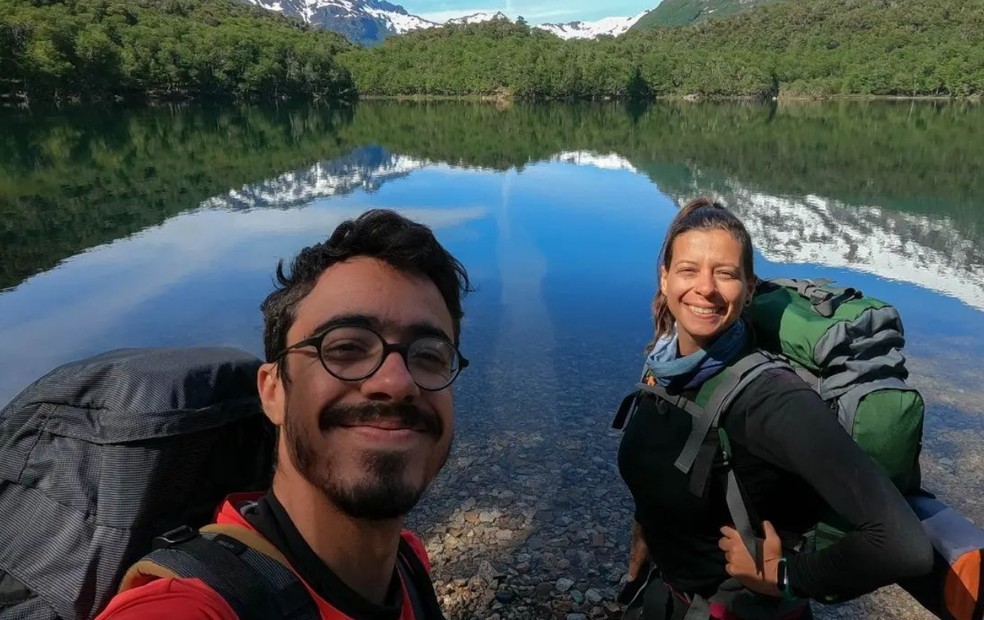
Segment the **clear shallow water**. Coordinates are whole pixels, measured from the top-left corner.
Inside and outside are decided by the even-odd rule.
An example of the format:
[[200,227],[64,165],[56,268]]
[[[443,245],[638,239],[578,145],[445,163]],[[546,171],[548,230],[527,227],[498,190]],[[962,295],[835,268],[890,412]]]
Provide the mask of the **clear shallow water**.
[[[677,202],[709,191],[720,195],[739,212],[754,235],[759,276],[832,277],[899,306],[906,324],[915,382],[925,390],[934,416],[927,428],[941,437],[952,427],[979,444],[984,425],[979,409],[984,328],[984,108],[934,105],[661,106],[632,110],[617,106],[493,106],[362,104],[353,109],[179,109],[0,114],[0,360],[0,401],[5,402],[32,380],[60,363],[115,347],[225,344],[261,353],[260,302],[269,290],[276,261],[324,238],[339,222],[372,207],[394,208],[429,225],[469,270],[478,290],[467,299],[462,349],[474,363],[459,380],[459,415],[464,429],[484,427],[490,418],[519,427],[532,420],[594,419],[603,429],[620,396],[633,384],[651,328],[648,309],[655,286],[655,257]],[[926,443],[950,454],[957,450],[933,435]]]

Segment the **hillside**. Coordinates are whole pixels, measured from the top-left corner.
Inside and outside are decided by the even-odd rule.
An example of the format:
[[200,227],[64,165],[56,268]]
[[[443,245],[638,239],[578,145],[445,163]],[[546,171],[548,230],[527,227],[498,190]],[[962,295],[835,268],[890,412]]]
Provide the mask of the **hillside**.
[[390,39],[377,48],[342,53],[340,60],[351,72],[360,94],[379,96],[511,96],[536,99],[631,98],[691,95],[704,98],[769,98],[777,96],[818,97],[834,95],[915,96],[970,96],[984,93],[984,0],[800,0],[764,4],[739,15],[681,27],[631,31],[618,38],[564,41],[527,26],[500,21],[419,31]]
[[643,30],[659,27],[672,27],[688,25],[709,19],[733,16],[763,4],[775,2],[782,0],[663,0],[657,7],[646,13],[632,28],[636,30]]
[[182,99],[205,98],[251,100],[278,100],[296,98],[336,99],[352,95],[351,78],[334,60],[337,53],[352,46],[335,33],[314,30],[288,18],[233,0],[59,0],[41,3],[20,0],[0,2],[0,100],[18,98],[67,100],[108,99]]

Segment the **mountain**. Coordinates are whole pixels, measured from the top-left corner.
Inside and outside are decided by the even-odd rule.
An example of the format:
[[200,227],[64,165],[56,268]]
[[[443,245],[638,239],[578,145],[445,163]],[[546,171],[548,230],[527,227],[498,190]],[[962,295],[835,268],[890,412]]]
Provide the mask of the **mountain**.
[[633,29],[638,30],[660,27],[670,27],[686,25],[717,17],[725,17],[740,13],[759,5],[772,3],[782,0],[663,0],[657,7],[646,13],[634,24]]
[[595,38],[599,36],[608,35],[617,37],[628,30],[648,13],[644,12],[631,17],[609,17],[590,22],[576,21],[558,24],[542,24],[534,27],[549,31],[562,39],[574,39]]
[[464,25],[476,23],[480,23],[497,19],[509,19],[504,13],[496,11],[498,12],[481,12],[472,14],[465,16],[450,19],[444,22],[445,25],[452,24]]
[[439,24],[408,13],[402,6],[393,4],[384,0],[246,0],[252,4],[299,19],[305,23],[341,34],[353,42],[368,46],[379,44],[388,36],[405,33],[414,30],[438,26]]
[[[408,13],[404,7],[382,0],[245,0],[253,4],[300,20],[307,24],[339,33],[353,42],[368,46],[377,45],[389,36],[442,25]],[[552,33],[563,39],[592,38],[603,35],[618,36],[634,25],[646,12],[632,17],[610,17],[590,22],[577,21],[559,24],[546,24],[534,26]],[[443,25],[466,25],[501,19],[512,21],[503,12],[480,12],[447,20]]]

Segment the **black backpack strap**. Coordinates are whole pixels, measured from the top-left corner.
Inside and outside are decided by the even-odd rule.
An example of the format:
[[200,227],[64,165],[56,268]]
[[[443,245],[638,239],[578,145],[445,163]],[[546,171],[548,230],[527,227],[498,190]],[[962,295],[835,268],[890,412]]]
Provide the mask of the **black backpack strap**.
[[750,504],[746,501],[744,492],[731,464],[731,450],[730,441],[724,429],[718,427],[717,435],[724,458],[724,465],[727,472],[725,482],[725,493],[726,501],[734,526],[746,548],[755,562],[757,570],[763,571],[763,557],[760,551],[755,527],[762,523],[756,514],[749,508]]
[[683,471],[690,471],[689,490],[693,495],[703,496],[707,489],[718,448],[722,452],[727,473],[725,482],[726,500],[735,527],[756,563],[757,567],[761,569],[762,556],[759,552],[755,529],[758,519],[749,509],[740,484],[731,465],[732,453],[729,439],[720,424],[720,419],[746,387],[767,370],[779,368],[790,369],[789,365],[779,357],[756,350],[724,370],[724,376],[708,400],[701,418],[694,420],[694,428],[683,451],[677,461],[676,466]]
[[396,566],[412,606],[415,620],[445,620],[439,604],[429,575],[420,558],[405,538],[401,537],[398,552]]
[[613,419],[611,427],[618,430],[622,430],[635,413],[638,407],[638,401],[639,395],[638,391],[634,391],[624,397]]
[[160,568],[176,578],[198,578],[216,592],[229,604],[240,620],[316,620],[321,617],[316,604],[299,578],[284,564],[238,539],[222,533],[204,531],[200,532],[184,526],[155,539],[155,549],[134,566],[124,579],[128,578],[135,569],[137,573],[161,575]]

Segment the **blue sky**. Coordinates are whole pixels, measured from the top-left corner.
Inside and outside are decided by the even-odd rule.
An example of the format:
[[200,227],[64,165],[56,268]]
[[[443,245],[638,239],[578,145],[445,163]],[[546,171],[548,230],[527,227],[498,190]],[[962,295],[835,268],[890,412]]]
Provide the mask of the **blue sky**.
[[441,21],[451,18],[481,12],[490,12],[501,11],[511,18],[523,16],[530,24],[567,22],[576,20],[591,21],[611,16],[631,16],[653,8],[658,4],[658,0],[612,0],[587,2],[583,1],[559,0],[390,0],[403,6],[409,12],[434,21]]

